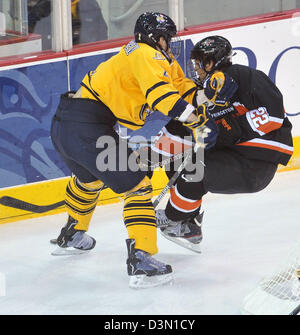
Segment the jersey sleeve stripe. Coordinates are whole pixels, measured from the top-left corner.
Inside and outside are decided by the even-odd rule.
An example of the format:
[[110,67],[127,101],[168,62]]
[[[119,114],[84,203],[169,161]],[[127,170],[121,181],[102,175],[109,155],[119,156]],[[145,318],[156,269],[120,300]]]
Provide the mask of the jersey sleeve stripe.
[[275,122],[270,120],[267,124],[261,126],[257,129],[264,133],[265,134],[280,128],[282,125],[283,121],[282,119],[282,122]]
[[162,130],[163,134],[151,147],[153,151],[157,152],[166,156],[171,157],[174,155],[181,154],[185,151],[191,148],[192,148],[193,144],[192,140],[188,141],[178,136],[175,136],[171,134],[167,131],[165,127]]
[[91,89],[85,84],[82,82],[79,84],[82,86],[86,89],[93,95],[96,100],[100,101],[99,96],[98,98],[98,94]]
[[88,75],[90,87],[97,96],[99,96],[99,94],[95,91],[92,89],[91,82],[91,72],[88,72]]
[[169,92],[161,96],[153,102],[152,107],[153,110],[155,110],[155,106],[162,101],[170,96],[175,94],[179,94],[179,92],[177,91],[173,91]]
[[148,96],[152,91],[161,86],[164,85],[169,84],[166,82],[162,81],[157,83],[151,87],[146,91],[146,96],[145,94],[146,100]]
[[186,119],[195,109],[192,105],[188,104],[184,99],[180,98],[178,100],[170,111],[169,110],[168,116],[174,118],[179,116],[179,117],[183,114],[184,114],[182,118],[179,120],[183,123]]
[[284,120],[283,118],[273,117],[274,116],[269,116],[269,120],[273,122],[280,123],[278,124],[283,124]]
[[183,100],[184,99],[189,95],[193,93],[193,92],[197,90],[197,88],[196,87],[192,87],[192,88],[185,92],[182,96]]
[[166,138],[169,138],[169,141],[172,142],[177,142],[182,144],[183,146],[184,144],[184,151],[191,148],[193,146],[192,135],[190,135],[191,141],[185,139],[189,137],[182,138],[176,135],[173,135],[164,127],[162,130],[165,135]]

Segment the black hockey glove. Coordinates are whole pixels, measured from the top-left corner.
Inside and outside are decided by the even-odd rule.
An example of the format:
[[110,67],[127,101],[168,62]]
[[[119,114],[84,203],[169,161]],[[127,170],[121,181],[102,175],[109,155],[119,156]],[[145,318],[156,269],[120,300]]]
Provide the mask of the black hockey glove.
[[235,117],[231,114],[227,114],[229,115],[226,115],[221,119],[217,121],[219,132],[216,147],[224,147],[234,145],[240,139],[242,135],[242,131],[238,121],[238,118]]
[[186,122],[182,124],[187,127],[191,130],[196,144],[194,148],[195,153],[199,148],[209,149],[215,145],[217,139],[218,133],[218,127],[214,121],[211,117],[204,104],[203,104],[196,108],[196,115],[198,119],[197,121],[189,123]]
[[238,86],[234,79],[225,73],[221,72],[217,72],[207,77],[203,85],[204,89],[204,92],[207,97],[214,105],[228,107],[230,100],[238,89]]

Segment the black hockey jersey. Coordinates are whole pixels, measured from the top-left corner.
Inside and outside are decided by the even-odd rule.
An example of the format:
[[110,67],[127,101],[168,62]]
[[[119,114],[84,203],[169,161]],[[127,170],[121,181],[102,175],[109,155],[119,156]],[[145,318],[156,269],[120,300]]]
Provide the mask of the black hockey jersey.
[[253,159],[259,159],[279,164],[287,165],[293,153],[293,144],[291,131],[292,126],[285,113],[283,103],[283,96],[276,86],[264,72],[245,66],[235,64],[230,66],[224,71],[232,77],[238,84],[238,89],[233,98],[232,97],[233,105],[236,110],[236,119],[241,127],[242,135],[238,142],[231,146],[235,150],[247,157]]

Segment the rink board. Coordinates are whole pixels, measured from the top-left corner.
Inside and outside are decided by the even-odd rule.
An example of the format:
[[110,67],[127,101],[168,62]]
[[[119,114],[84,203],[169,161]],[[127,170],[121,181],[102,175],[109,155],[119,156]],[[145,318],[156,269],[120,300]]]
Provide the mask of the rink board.
[[[0,197],[5,196],[10,196],[33,204],[43,206],[62,201],[64,200],[66,186],[69,180],[69,177],[60,179],[30,184],[22,186],[2,189],[0,191]],[[0,224],[49,215],[65,212],[65,207],[63,206],[42,214],[38,214],[25,211],[0,205]],[[114,203],[122,201],[122,195],[116,193],[109,189],[106,189],[101,192],[98,202],[98,206]],[[157,195],[166,184],[168,180],[165,173],[161,169],[153,172],[152,182],[154,191],[153,194]]]

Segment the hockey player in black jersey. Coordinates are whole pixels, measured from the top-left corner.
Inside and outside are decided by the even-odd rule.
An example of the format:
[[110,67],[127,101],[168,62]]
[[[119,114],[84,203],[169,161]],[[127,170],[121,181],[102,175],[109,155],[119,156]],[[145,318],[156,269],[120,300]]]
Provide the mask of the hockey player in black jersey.
[[[156,211],[158,225],[162,223],[168,226],[160,229],[165,237],[196,252],[200,251],[199,244],[202,238],[201,226],[203,215],[199,214],[203,196],[208,192],[225,194],[248,193],[257,192],[264,189],[272,180],[279,164],[286,166],[293,152],[293,147],[291,130],[292,126],[285,113],[282,94],[268,76],[261,71],[253,69],[247,66],[232,64],[232,47],[228,40],[220,36],[209,36],[198,42],[191,51],[191,57],[197,77],[196,81],[201,87],[199,94],[207,98],[211,115],[218,125],[219,132],[216,144],[213,148],[205,151],[204,160],[205,164],[204,177],[200,182],[188,182],[185,177],[186,171],[183,171],[176,184],[171,191],[170,198],[165,209]],[[238,87],[228,96],[222,94],[222,86],[218,82],[218,78],[214,79],[216,71],[221,71],[227,81],[234,81]],[[172,122],[166,127],[170,133],[185,135],[185,130],[179,125]]]

